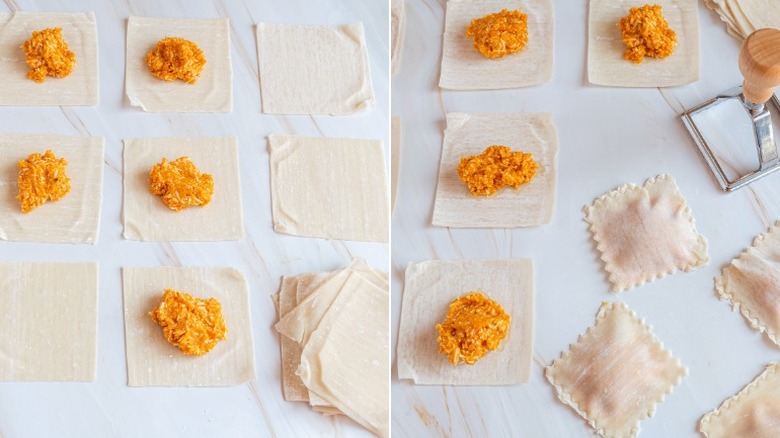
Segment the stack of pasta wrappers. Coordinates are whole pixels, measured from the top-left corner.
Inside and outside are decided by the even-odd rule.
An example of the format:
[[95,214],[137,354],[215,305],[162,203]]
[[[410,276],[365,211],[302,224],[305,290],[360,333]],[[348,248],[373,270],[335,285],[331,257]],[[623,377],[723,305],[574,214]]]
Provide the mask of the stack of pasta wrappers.
[[389,363],[388,356],[389,302],[387,274],[375,271],[363,260],[355,259],[345,268],[330,272],[308,273],[283,277],[277,300],[280,319],[275,327],[281,335],[281,352],[284,396],[287,401],[307,401],[313,409],[327,415],[344,414],[379,436],[389,436]]

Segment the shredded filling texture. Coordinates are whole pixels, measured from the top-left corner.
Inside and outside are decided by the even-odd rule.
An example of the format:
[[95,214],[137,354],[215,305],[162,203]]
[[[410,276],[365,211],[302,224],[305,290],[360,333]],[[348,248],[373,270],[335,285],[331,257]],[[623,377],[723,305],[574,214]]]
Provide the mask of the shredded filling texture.
[[21,46],[26,55],[25,61],[30,68],[26,77],[39,83],[44,82],[47,76],[58,78],[67,77],[73,71],[76,61],[75,53],[69,50],[67,42],[62,38],[62,28],[56,27],[32,32],[32,37]]
[[496,350],[508,331],[511,319],[499,303],[487,297],[482,292],[472,292],[451,303],[444,323],[436,325],[438,336],[439,352],[447,356],[451,364],[456,365],[461,361],[472,366],[490,351]]
[[19,191],[16,197],[20,202],[20,206],[23,213],[28,213],[41,206],[48,201],[56,201],[64,197],[71,189],[70,179],[66,173],[67,160],[63,158],[57,158],[51,150],[47,150],[43,155],[36,153],[29,155],[26,159],[18,161],[17,166],[19,171],[18,178],[18,187]]
[[215,298],[201,299],[173,289],[165,289],[161,303],[154,308],[149,314],[152,318],[163,330],[164,335],[168,342],[177,347],[185,354],[201,356],[211,351],[220,340],[226,339],[227,329],[221,311],[221,304]]
[[672,54],[677,44],[676,32],[669,28],[668,24],[662,13],[662,7],[658,5],[651,5],[647,4],[641,7],[632,7],[628,15],[620,19],[617,25],[622,34],[622,40],[626,47],[624,54],[625,59],[637,64],[641,63],[645,56],[662,59]]
[[214,181],[212,175],[200,172],[188,157],[184,156],[170,162],[164,157],[160,163],[154,165],[150,172],[149,181],[151,193],[155,195],[161,196],[163,202],[171,209],[177,211],[193,206],[204,206],[210,203],[214,188]]
[[146,63],[152,75],[160,79],[167,81],[181,80],[190,84],[196,83],[206,63],[204,52],[193,42],[179,37],[166,37],[157,42],[156,46],[149,51],[146,57]]
[[516,190],[523,184],[530,182],[535,176],[539,166],[533,159],[533,154],[521,152],[514,152],[509,147],[500,145],[492,145],[485,149],[480,155],[466,156],[462,157],[457,169],[458,176],[468,187],[471,194],[477,196],[488,196],[505,187],[511,187]]
[[473,39],[473,47],[487,58],[500,58],[510,54],[522,51],[526,46],[528,39],[527,15],[519,10],[509,11],[503,8],[500,12],[489,14],[481,18],[473,19],[466,30],[466,37]]

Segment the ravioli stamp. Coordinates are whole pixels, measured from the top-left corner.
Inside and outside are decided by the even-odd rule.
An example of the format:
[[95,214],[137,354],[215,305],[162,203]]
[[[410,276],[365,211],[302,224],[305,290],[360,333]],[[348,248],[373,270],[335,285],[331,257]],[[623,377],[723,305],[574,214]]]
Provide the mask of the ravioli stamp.
[[780,346],[780,220],[775,225],[754,240],[753,245],[730,263],[715,280],[715,288],[720,298],[731,302],[735,310],[739,310],[744,317],[753,328],[767,335],[771,341]]
[[671,175],[661,175],[650,179],[641,187],[631,184],[624,185],[596,199],[593,204],[584,208],[586,222],[588,222],[614,291],[623,291],[663,277],[679,270],[692,271],[706,264],[708,260],[706,239],[697,232],[690,208],[680,193]]
[[609,438],[616,437],[635,437],[640,431],[639,421],[654,415],[656,407],[687,374],[687,369],[656,339],[651,330],[635,313],[622,303],[604,303],[598,313],[595,325],[591,327],[566,351],[545,370],[546,377],[555,388],[560,400],[578,413],[602,436]]
[[717,409],[705,415],[699,423],[699,429],[706,438],[753,437],[775,437],[780,429],[780,374],[780,363],[771,363],[765,371],[743,389],[736,395],[728,399]]

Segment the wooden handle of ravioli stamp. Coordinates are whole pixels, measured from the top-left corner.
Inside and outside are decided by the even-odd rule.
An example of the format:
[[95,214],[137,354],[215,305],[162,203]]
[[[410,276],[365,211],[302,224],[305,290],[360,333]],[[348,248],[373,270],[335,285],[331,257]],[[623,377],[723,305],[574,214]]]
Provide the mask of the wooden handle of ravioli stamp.
[[744,77],[743,94],[748,101],[755,104],[763,104],[771,98],[775,87],[780,84],[780,30],[765,28],[751,33],[742,44],[739,55],[739,67]]

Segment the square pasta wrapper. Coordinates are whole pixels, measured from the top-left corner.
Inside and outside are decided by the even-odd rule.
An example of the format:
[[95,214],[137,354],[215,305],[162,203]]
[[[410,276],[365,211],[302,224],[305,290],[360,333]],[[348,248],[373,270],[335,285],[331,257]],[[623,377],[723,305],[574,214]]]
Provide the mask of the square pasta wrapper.
[[780,430],[780,379],[780,363],[771,363],[764,372],[744,388],[736,395],[728,399],[717,409],[705,415],[700,421],[699,429],[706,438],[730,438],[739,437],[762,438],[772,438],[777,437]]
[[[254,349],[247,282],[243,274],[234,268],[204,267],[131,267],[122,269],[126,350],[127,350],[128,386],[228,386],[247,382],[255,378]],[[167,341],[160,326],[153,321],[149,314],[160,302],[163,293],[168,287],[203,299],[214,297],[220,302],[227,330],[227,338],[217,343],[213,350],[201,357],[187,356]]]
[[[14,13],[0,13],[0,88],[0,105],[15,105],[19,106],[42,105],[96,105],[99,101],[99,79],[97,31],[94,13],[62,13],[16,12]],[[61,27],[63,38],[76,57],[76,63],[71,74],[63,78],[47,77],[42,84],[27,78],[28,67],[25,52],[21,47],[24,42],[32,37],[32,31]]]
[[[237,142],[234,137],[159,137],[159,138],[124,139],[124,198],[123,203],[124,238],[131,240],[154,241],[206,241],[239,240],[243,235],[243,222]],[[171,210],[159,197],[151,193],[148,179],[151,168],[165,158],[171,161],[186,155],[202,173],[212,174],[214,181],[214,192],[210,203],[203,206],[194,206],[178,211]]]
[[98,265],[93,263],[68,264],[62,263],[0,263],[0,326],[0,381],[72,381],[87,382],[95,380],[97,363],[97,314],[98,292]]
[[677,45],[672,54],[665,59],[658,59],[646,57],[642,63],[636,64],[623,58],[625,47],[618,24],[619,20],[628,14],[631,7],[641,7],[645,2],[622,0],[591,0],[589,8],[588,43],[587,63],[588,67],[588,80],[591,84],[618,87],[667,87],[683,85],[697,81],[699,77],[699,39],[698,0],[658,0],[649,3],[662,6],[662,12],[671,29],[677,33]]
[[364,32],[362,23],[335,26],[327,25],[300,25],[260,23],[257,27],[259,70],[263,112],[273,114],[316,114],[337,115],[350,114],[367,109],[375,104]]
[[[448,0],[446,4],[446,11],[441,72],[439,86],[446,89],[461,90],[482,90],[516,88],[542,84],[549,81],[552,75],[553,57],[553,2],[549,0],[526,0],[522,1],[492,0]],[[499,12],[503,9],[519,10],[528,15],[528,42],[523,51],[494,59],[486,58],[474,48],[472,40],[465,35],[471,20],[493,13]]]
[[[447,113],[447,127],[445,131],[432,222],[434,226],[485,228],[503,228],[537,226],[551,221],[555,205],[558,145],[557,133],[549,113]],[[505,188],[490,196],[472,196],[467,187],[460,179],[457,173],[457,167],[462,157],[468,155],[478,155],[490,145],[504,145],[515,151],[521,151],[533,154],[533,158],[539,165],[536,176],[528,183],[521,186],[517,189]]]
[[661,175],[646,181],[642,187],[631,184],[624,185],[596,199],[593,204],[584,208],[585,219],[589,224],[597,249],[600,253],[614,291],[621,291],[635,287],[681,270],[688,272],[705,265],[708,261],[706,239],[697,232],[690,208],[680,193],[671,175]]
[[729,33],[739,39],[743,39],[756,30],[767,27],[780,29],[780,10],[772,0],[703,0],[706,6],[717,13],[726,24]]
[[406,23],[405,0],[391,0],[391,71],[392,75],[398,74],[402,57],[406,31]]
[[347,240],[387,242],[389,213],[388,188],[382,144],[379,140],[348,139],[342,138],[318,138],[273,134],[267,137],[270,151],[272,212],[274,228],[276,232],[300,236]]
[[561,401],[572,408],[582,417],[602,436],[609,438],[636,437],[640,430],[639,422],[654,415],[656,408],[688,372],[654,336],[650,328],[623,303],[604,303],[598,313],[595,325],[591,327],[566,351],[545,370],[546,377],[555,388]]
[[772,342],[780,346],[780,221],[779,221],[765,233],[757,237],[751,246],[724,268],[720,276],[715,278],[715,288],[720,298],[731,302],[735,309],[739,309],[743,316],[752,327],[760,332],[765,333]]
[[[231,63],[229,19],[197,19],[130,17],[127,26],[126,83],[125,88],[130,104],[148,112],[230,112],[232,108],[232,67]],[[168,36],[184,38],[195,43],[204,53],[206,63],[200,76],[193,85],[180,80],[166,81],[153,76],[150,72],[145,61],[148,52],[153,49],[159,40]]]
[[[104,139],[99,137],[81,137],[29,134],[1,134],[0,139],[0,205],[4,213],[0,216],[0,240],[53,243],[97,243],[101,213],[104,157]],[[57,158],[63,158],[67,161],[66,172],[71,181],[71,189],[64,197],[56,201],[49,201],[28,213],[22,213],[18,198],[18,161],[26,159],[32,153],[43,153],[50,148]]]
[[[534,289],[533,262],[529,259],[514,260],[486,260],[430,261],[409,264],[406,272],[397,351],[397,366],[399,379],[412,379],[416,385],[513,385],[527,382],[530,376],[533,349]],[[497,350],[488,353],[472,366],[464,364],[453,366],[438,349],[436,324],[445,320],[450,303],[472,291],[480,291],[500,304],[512,318],[507,336],[502,340]]]

